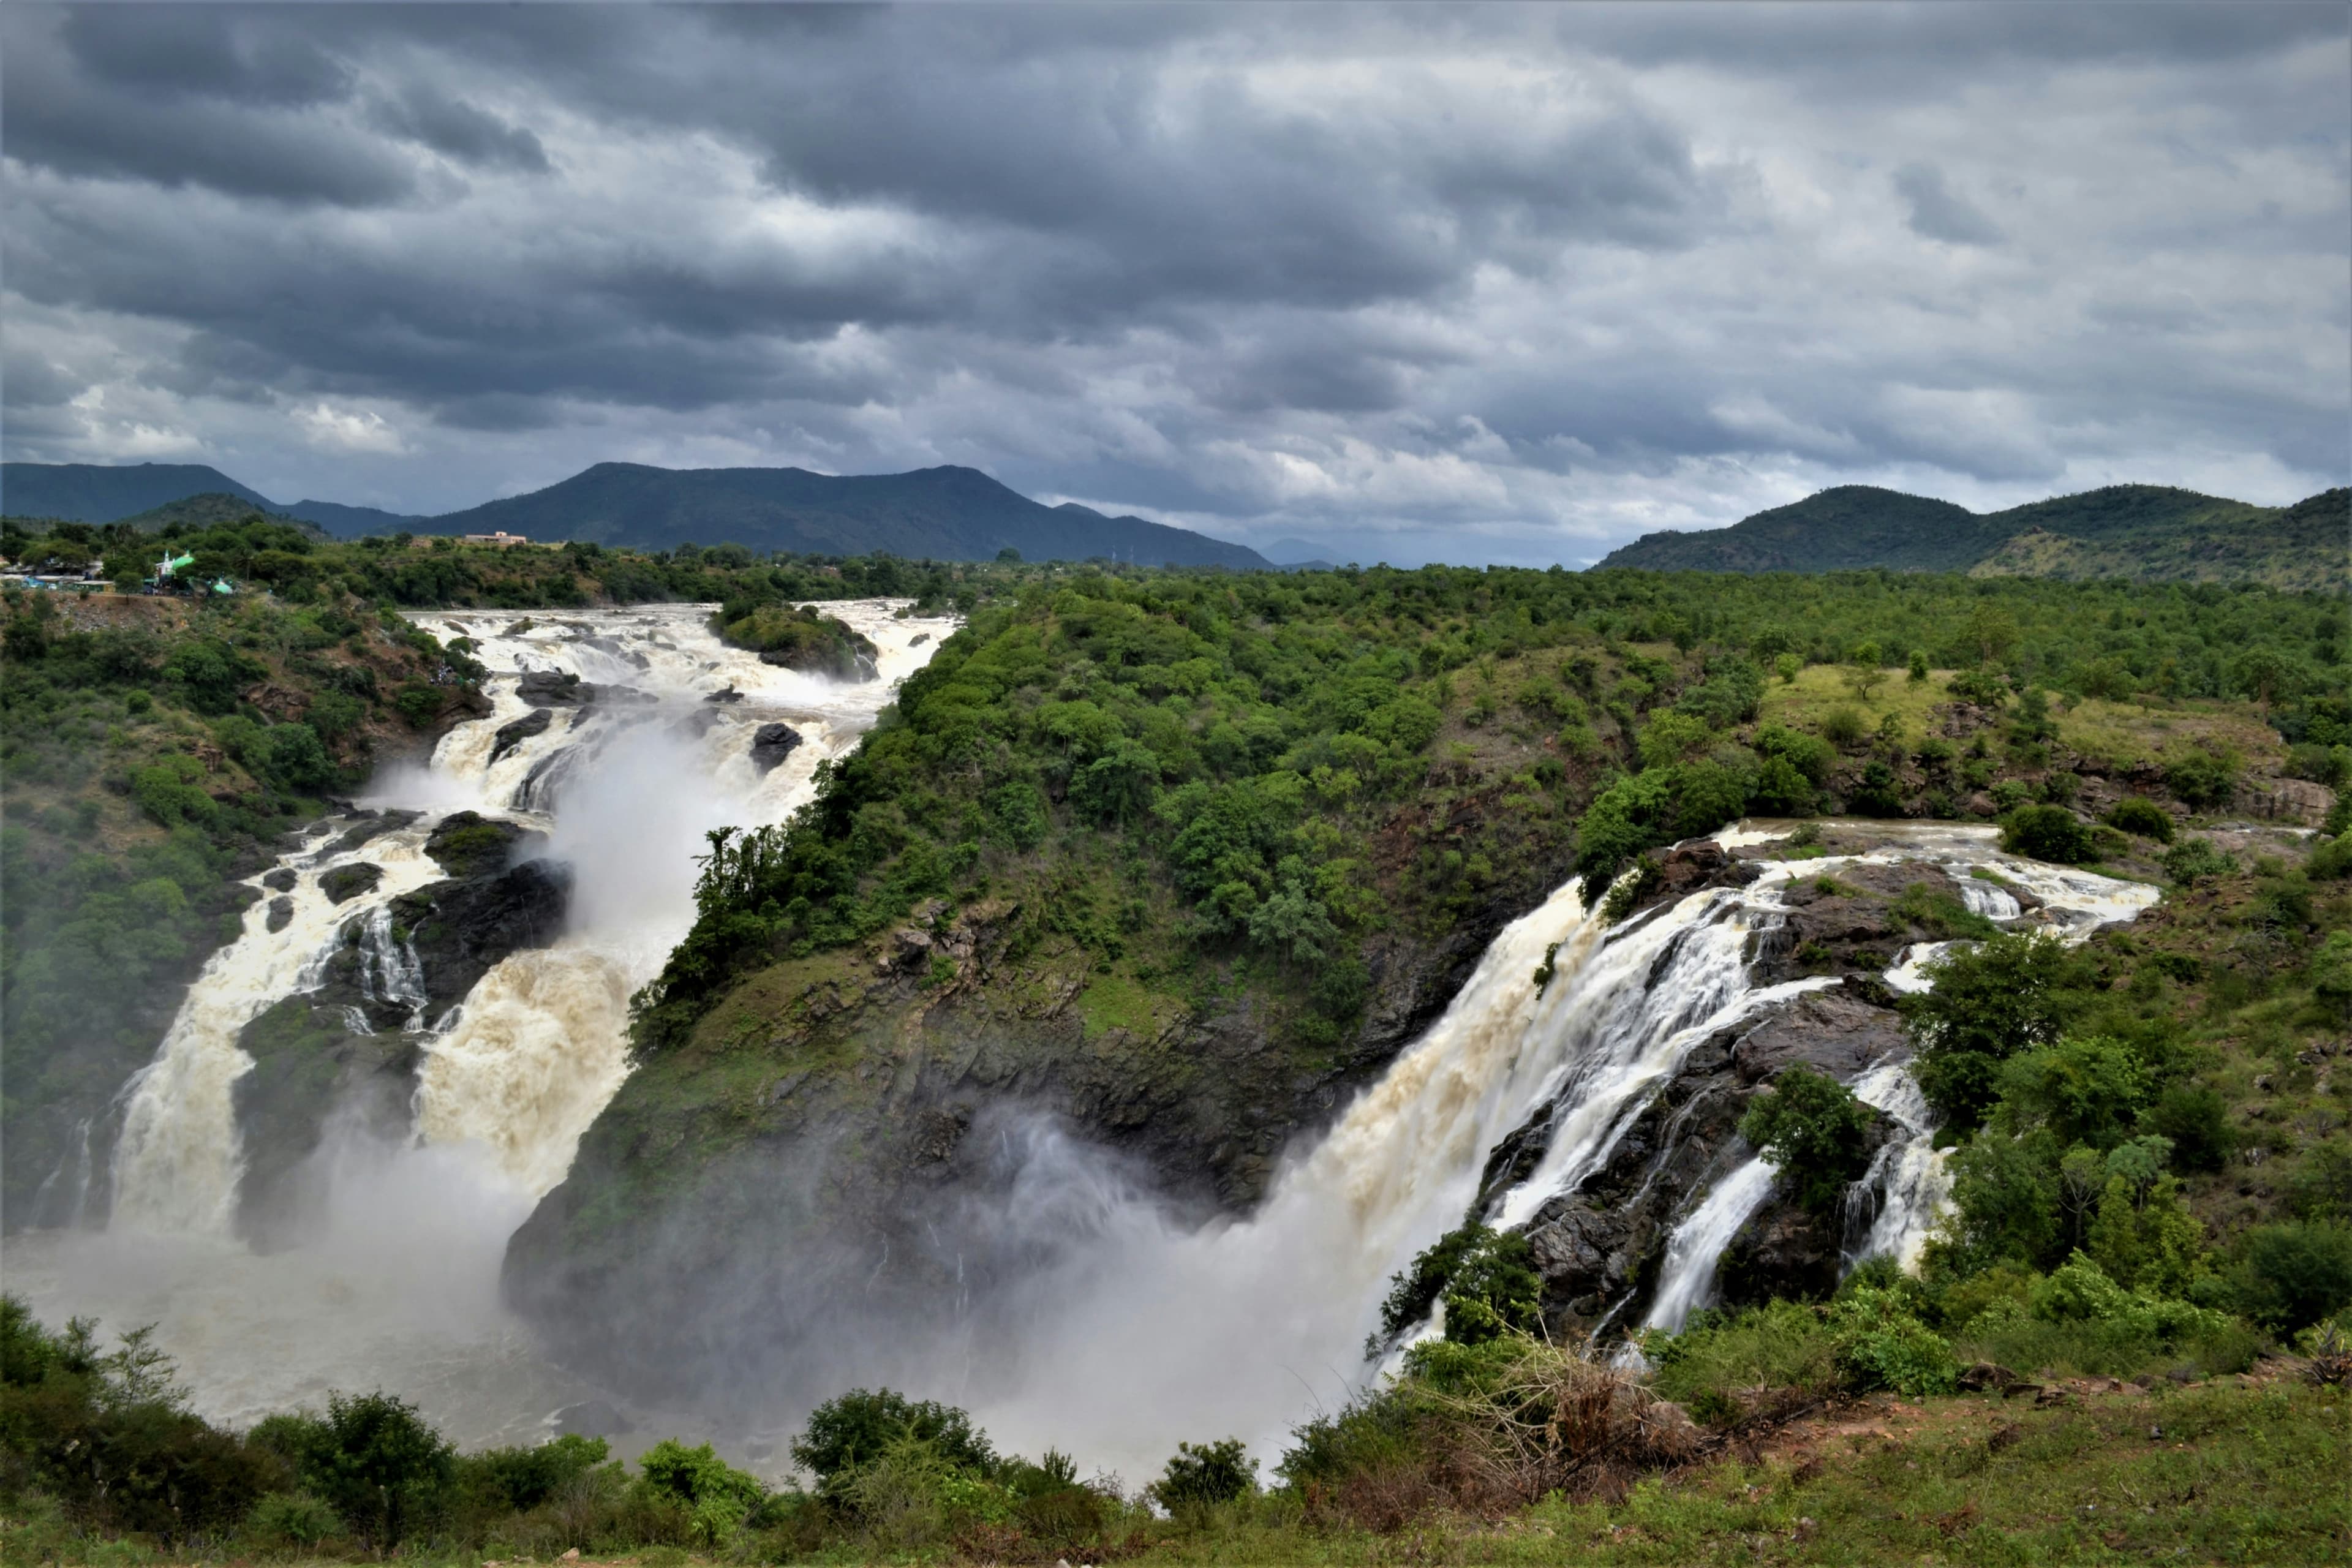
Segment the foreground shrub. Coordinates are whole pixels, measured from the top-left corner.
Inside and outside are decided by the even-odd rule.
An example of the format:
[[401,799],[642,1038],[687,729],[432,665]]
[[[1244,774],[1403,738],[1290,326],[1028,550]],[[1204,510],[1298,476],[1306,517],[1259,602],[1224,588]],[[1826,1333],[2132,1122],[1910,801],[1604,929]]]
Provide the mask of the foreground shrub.
[[877,1391],[855,1390],[816,1406],[791,1449],[794,1461],[817,1478],[819,1495],[835,1497],[861,1467],[876,1461],[911,1440],[928,1446],[945,1464],[984,1476],[995,1468],[996,1458],[984,1434],[974,1427],[967,1412],[930,1401],[911,1401],[887,1388]]
[[2108,826],[2135,836],[2169,844],[2174,837],[2174,826],[2170,815],[2145,797],[2132,796],[2120,801],[2105,814],[2105,821]]
[[1716,1423],[1741,1414],[1740,1391],[1783,1388],[1809,1394],[1829,1394],[1840,1384],[1837,1342],[1815,1307],[1778,1300],[1760,1307],[1727,1312],[1704,1310],[1694,1313],[1680,1334],[1648,1333],[1641,1341],[1643,1352],[1654,1369],[1654,1386],[1664,1396],[1683,1403],[1699,1419]]
[[2263,1226],[2247,1232],[2241,1246],[2241,1260],[2231,1280],[2240,1310],[2253,1322],[2289,1334],[2321,1321],[2352,1303],[2352,1228],[2328,1222]]
[[1950,1345],[1916,1316],[1903,1292],[1865,1286],[1842,1293],[1830,1308],[1826,1323],[1833,1341],[1842,1385],[1853,1393],[1887,1389],[1916,1397],[1955,1391],[1958,1369]]
[[1202,1444],[1180,1443],[1178,1453],[1171,1458],[1162,1477],[1148,1489],[1152,1499],[1170,1510],[1230,1502],[1255,1489],[1256,1461],[1246,1455],[1245,1447],[1239,1438],[1228,1438]]
[[1419,1254],[1409,1267],[1394,1275],[1381,1310],[1382,1339],[1390,1344],[1427,1318],[1434,1306],[1444,1302],[1445,1338],[1459,1343],[1476,1344],[1507,1332],[1531,1332],[1540,1322],[1540,1282],[1527,1237],[1474,1223],[1455,1229]]

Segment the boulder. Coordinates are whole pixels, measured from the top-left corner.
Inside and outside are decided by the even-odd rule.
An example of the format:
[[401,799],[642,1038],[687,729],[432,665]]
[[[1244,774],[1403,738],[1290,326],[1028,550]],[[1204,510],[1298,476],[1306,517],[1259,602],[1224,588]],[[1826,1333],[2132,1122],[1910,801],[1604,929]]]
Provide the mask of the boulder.
[[500,872],[524,850],[543,841],[544,837],[512,822],[486,817],[472,810],[453,813],[434,826],[425,844],[425,852],[452,878],[474,877]]
[[532,711],[500,727],[494,734],[492,751],[487,762],[493,765],[518,747],[526,740],[543,733],[549,729],[552,721],[551,711],[546,708],[535,708]]
[[760,726],[753,738],[750,751],[751,759],[757,772],[763,775],[785,761],[792,752],[803,742],[803,735],[782,722],[771,722]]
[[371,891],[381,883],[383,874],[381,866],[367,862],[359,862],[330,869],[320,879],[320,888],[331,903],[341,904]]
[[518,677],[517,696],[535,708],[579,705],[592,700],[594,688],[584,689],[577,674],[556,671],[525,671]]
[[706,703],[732,704],[744,700],[744,695],[731,685],[707,695],[703,700]]

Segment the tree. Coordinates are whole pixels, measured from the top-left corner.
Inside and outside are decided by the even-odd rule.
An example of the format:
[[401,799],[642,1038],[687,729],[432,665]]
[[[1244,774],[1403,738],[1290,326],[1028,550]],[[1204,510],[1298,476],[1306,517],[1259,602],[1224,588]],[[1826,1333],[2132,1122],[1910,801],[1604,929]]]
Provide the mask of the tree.
[[2066,807],[2053,805],[2023,805],[2008,816],[2001,824],[2001,847],[2008,852],[2046,861],[2075,865],[2096,858],[2096,839],[2091,829]]
[[1834,1211],[1847,1187],[1864,1174],[1871,1156],[1866,1138],[1874,1120],[1874,1112],[1856,1100],[1850,1089],[1817,1071],[1798,1064],[1782,1070],[1770,1089],[1756,1098],[1742,1119],[1739,1131],[1779,1172],[1801,1206],[1819,1215]]
[[327,1417],[276,1416],[256,1427],[252,1440],[286,1457],[306,1486],[331,1503],[353,1534],[373,1550],[388,1554],[396,1548],[418,1516],[430,1511],[452,1476],[455,1450],[408,1403],[380,1392],[356,1396],[331,1393]]
[[1902,1003],[1919,1057],[1917,1076],[1926,1097],[1963,1131],[1979,1124],[1996,1098],[1999,1064],[2020,1052],[2055,1043],[2081,1003],[2085,978],[2082,959],[2053,932],[2000,933],[1973,947],[1958,948],[1924,967],[1933,989],[1904,998]]
[[1233,1501],[1255,1489],[1256,1462],[1246,1455],[1245,1445],[1235,1437],[1199,1445],[1180,1441],[1177,1455],[1171,1459],[1161,1479],[1149,1489],[1153,1499],[1172,1511],[1182,1507],[1201,1507]]
[[820,1494],[838,1497],[857,1471],[908,1439],[929,1445],[948,1464],[985,1477],[998,1463],[985,1434],[974,1426],[967,1412],[932,1401],[911,1401],[886,1387],[873,1392],[857,1388],[818,1405],[811,1414],[802,1435],[790,1445],[793,1461],[818,1478]]

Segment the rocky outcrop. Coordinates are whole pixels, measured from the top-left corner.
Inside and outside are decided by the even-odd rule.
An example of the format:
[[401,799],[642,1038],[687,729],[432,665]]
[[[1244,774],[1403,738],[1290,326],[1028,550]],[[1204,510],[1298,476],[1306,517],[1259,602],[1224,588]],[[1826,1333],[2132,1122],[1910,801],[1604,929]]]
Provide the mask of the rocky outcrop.
[[520,699],[535,709],[566,706],[651,704],[659,701],[656,697],[634,688],[590,683],[569,672],[527,671],[518,677],[516,693]]
[[782,764],[803,742],[802,734],[782,722],[771,722],[760,726],[754,735],[750,750],[750,758],[756,771],[763,775]]
[[369,862],[359,862],[330,869],[320,878],[320,889],[332,903],[341,904],[373,891],[381,882],[383,874],[381,866]]
[[546,732],[552,721],[552,713],[550,708],[534,708],[530,712],[499,728],[493,735],[493,747],[487,763],[493,765],[513,751],[526,740]]
[[238,1232],[260,1247],[292,1245],[310,1229],[324,1183],[301,1179],[300,1171],[337,1120],[363,1135],[391,1139],[405,1136],[424,1046],[412,1026],[447,1027],[463,998],[490,967],[511,952],[550,944],[561,934],[570,882],[567,867],[527,857],[544,837],[469,812],[444,819],[428,837],[426,849],[452,876],[391,900],[387,923],[364,911],[345,921],[314,991],[284,998],[245,1026],[238,1042],[256,1065],[236,1083],[234,1100],[245,1164],[239,1189]]

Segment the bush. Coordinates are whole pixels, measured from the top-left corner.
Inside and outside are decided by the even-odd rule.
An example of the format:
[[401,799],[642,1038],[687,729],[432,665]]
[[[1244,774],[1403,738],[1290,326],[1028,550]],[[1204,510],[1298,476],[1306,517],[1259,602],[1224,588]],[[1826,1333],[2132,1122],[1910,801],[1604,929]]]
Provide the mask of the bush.
[[2107,826],[2135,836],[2169,844],[2174,837],[2174,825],[2168,813],[2144,797],[2133,796],[2118,802],[2105,816]]
[[2053,805],[2022,805],[2002,820],[2000,840],[2003,850],[2040,860],[2076,865],[2096,858],[2097,845],[2092,831],[2069,808]]
[[340,1530],[340,1520],[327,1503],[307,1493],[274,1493],[260,1499],[247,1520],[246,1533],[255,1543],[266,1549],[313,1552]]
[[2178,844],[2162,858],[2162,864],[2167,875],[2177,883],[2187,886],[2212,878],[2234,874],[2237,868],[2234,858],[2214,847],[2209,839],[2192,838]]
[[1641,1338],[1642,1350],[1654,1369],[1654,1385],[1661,1394],[1692,1407],[1694,1414],[1727,1415],[1738,1413],[1737,1391],[1758,1387],[1786,1388],[1813,1394],[1833,1392],[1841,1379],[1835,1340],[1816,1308],[1778,1300],[1762,1306],[1727,1312],[1704,1309],[1692,1314],[1680,1334],[1647,1333]]
[[2018,1054],[2003,1063],[1997,1079],[2001,1096],[2021,1121],[2048,1126],[2063,1145],[2085,1144],[2105,1151],[2124,1140],[2149,1097],[2149,1075],[2135,1052],[2122,1042],[2103,1037],[2067,1037],[2053,1044]]
[[1482,1343],[1507,1331],[1531,1331],[1540,1321],[1540,1280],[1534,1271],[1531,1247],[1524,1236],[1472,1223],[1445,1235],[1416,1257],[1412,1265],[1393,1276],[1381,1311],[1382,1335],[1391,1342],[1424,1320],[1440,1300],[1445,1305],[1445,1338],[1463,1344]]
[[1888,1389],[1915,1397],[1955,1392],[1958,1369],[1950,1345],[1916,1317],[1899,1291],[1864,1287],[1843,1293],[1831,1307],[1828,1318],[1843,1385],[1854,1393]]
[[2291,1333],[2318,1322],[2352,1303],[2352,1229],[2336,1224],[2306,1222],[2260,1226],[2246,1233],[2240,1246],[2240,1261],[2231,1279],[2238,1308],[2249,1320],[2281,1333]]
[[2236,1145],[2236,1134],[2228,1122],[2226,1103],[2220,1093],[2209,1087],[2185,1082],[2168,1084],[2141,1118],[2143,1127],[2172,1142],[2172,1163],[2182,1170],[2206,1172],[2221,1170]]
[[355,1396],[331,1392],[325,1418],[281,1415],[257,1425],[251,1441],[283,1455],[307,1488],[333,1505],[348,1530],[369,1549],[387,1553],[396,1549],[416,1521],[430,1517],[442,1501],[455,1468],[455,1449],[404,1401],[380,1392]]
[[1916,1075],[1927,1098],[1962,1131],[1977,1125],[1996,1098],[1999,1064],[2020,1051],[2054,1043],[2081,1004],[2087,977],[2082,958],[2053,933],[2040,931],[1998,934],[1971,948],[1957,949],[1925,967],[1932,990],[1903,998],[1902,1005],[1919,1054]]
[[1180,1443],[1178,1452],[1169,1462],[1163,1476],[1147,1489],[1151,1498],[1171,1511],[1230,1502],[1255,1489],[1256,1461],[1246,1455],[1245,1447],[1239,1438],[1228,1438],[1204,1444]]
[[984,1433],[974,1427],[966,1411],[930,1401],[915,1402],[887,1388],[877,1391],[855,1390],[818,1405],[812,1413],[802,1436],[790,1446],[794,1462],[818,1478],[820,1495],[835,1495],[862,1466],[874,1462],[895,1447],[910,1439],[929,1446],[949,1466],[983,1476],[993,1470],[997,1460]]
[[2166,782],[2176,796],[2193,808],[2205,809],[2224,805],[2233,794],[2241,765],[2234,753],[2199,748],[2172,760],[2167,764]]
[[1873,1111],[1857,1100],[1849,1089],[1801,1064],[1785,1068],[1768,1090],[1755,1098],[1739,1124],[1740,1133],[1775,1167],[1801,1205],[1816,1214],[1831,1213],[1840,1205],[1848,1185],[1864,1174],[1870,1156],[1865,1138],[1874,1120]]
[[1841,749],[1849,749],[1860,743],[1869,732],[1865,719],[1858,710],[1849,705],[1842,704],[1830,710],[1821,720],[1822,736],[1832,744]]

